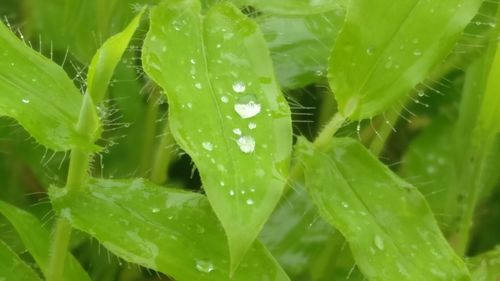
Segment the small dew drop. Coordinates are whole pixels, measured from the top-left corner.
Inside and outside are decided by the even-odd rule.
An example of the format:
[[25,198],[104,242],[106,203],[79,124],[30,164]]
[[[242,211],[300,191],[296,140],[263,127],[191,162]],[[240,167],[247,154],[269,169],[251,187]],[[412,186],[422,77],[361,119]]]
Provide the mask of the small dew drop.
[[229,101],[228,97],[227,96],[223,96],[222,95],[221,100],[223,103],[228,103]]
[[374,242],[376,247],[380,250],[384,250],[384,242],[382,238],[378,235],[375,235],[374,238]]
[[256,123],[251,122],[248,124],[248,128],[251,130],[255,129],[257,127]]
[[230,190],[229,193],[230,196],[234,196],[235,194],[234,190]]
[[253,205],[254,203],[255,202],[251,199],[247,199],[246,202],[247,205]]
[[238,137],[237,143],[241,151],[247,154],[254,152],[255,148],[255,143],[256,145],[254,138],[250,136],[243,136],[239,138]]
[[417,49],[412,53],[416,56],[421,56],[422,54],[422,52],[418,49]]
[[253,96],[248,96],[239,100],[234,106],[234,110],[244,119],[250,118],[255,116],[260,113],[261,109],[261,105],[255,101]]
[[213,144],[209,142],[203,142],[202,144],[203,148],[209,151],[212,151],[213,149]]
[[195,86],[195,88],[200,89],[202,89],[202,87],[201,83],[197,83],[193,86]]
[[220,186],[225,186],[225,182],[224,181],[220,181]]
[[369,47],[368,49],[367,47],[366,53],[371,56],[372,55],[376,54],[375,53],[375,49],[373,47]]
[[233,128],[233,133],[237,135],[241,135],[242,133],[242,132],[239,128],[235,128],[234,130]]
[[151,209],[152,213],[159,213],[160,211],[160,209],[158,208],[153,208]]
[[344,208],[348,208],[349,206],[350,205],[346,202],[343,202],[341,203]]
[[23,98],[22,101],[24,104],[29,104],[30,102],[31,101],[27,98]]
[[195,59],[190,59],[190,63],[194,65],[196,64],[196,63]]
[[232,86],[233,90],[237,93],[241,93],[245,91],[246,89],[246,87],[244,83],[240,81],[235,83]]
[[197,260],[196,263],[196,269],[201,272],[208,273],[212,272],[214,270],[214,266],[211,262],[202,260]]

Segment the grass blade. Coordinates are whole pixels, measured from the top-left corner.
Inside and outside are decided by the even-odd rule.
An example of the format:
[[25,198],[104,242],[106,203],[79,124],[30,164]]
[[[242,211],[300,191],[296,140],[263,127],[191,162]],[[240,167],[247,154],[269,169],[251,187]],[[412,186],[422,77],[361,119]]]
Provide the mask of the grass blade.
[[65,193],[57,188],[50,189],[50,196],[57,212],[71,214],[70,221],[74,227],[88,233],[97,239],[109,250],[123,259],[164,273],[180,281],[202,280],[207,281],[235,280],[242,281],[268,280],[273,281],[285,281],[290,280],[277,263],[262,245],[256,241],[253,245],[232,278],[229,277],[229,258],[227,244],[223,230],[204,195],[170,188],[160,187],[142,179],[124,180],[102,180],[92,179],[89,184],[87,193]]
[[[28,251],[33,257],[44,274],[47,274],[49,263],[49,251],[50,237],[49,233],[35,217],[29,213],[4,202],[0,200],[0,213],[6,217],[12,225],[13,225]],[[65,280],[80,281],[90,281],[89,277],[74,257],[68,253],[67,265],[64,269],[63,275]],[[66,217],[71,214],[65,212]]]
[[147,36],[143,51],[144,68],[148,74],[165,89],[168,99],[171,130],[177,142],[193,159],[200,172],[204,189],[212,206],[227,233],[231,258],[231,269],[235,269],[247,250],[254,241],[263,225],[278,202],[285,184],[290,160],[292,135],[290,110],[276,82],[266,44],[256,24],[229,3],[214,5],[203,18],[200,14],[201,4],[194,0],[177,0],[160,4],[151,12],[151,28]]
[[477,12],[482,2],[481,0],[464,1],[460,0],[444,1],[408,0],[394,2],[388,0],[375,2],[360,0],[353,0],[348,4],[346,22],[338,37],[330,59],[329,82],[337,100],[341,114],[354,120],[369,118],[387,110],[401,102],[417,84],[422,82],[436,65],[442,62],[452,50],[464,29]]
[[471,280],[464,263],[455,254],[441,233],[431,211],[423,197],[416,189],[399,178],[373,156],[359,143],[351,138],[334,139],[326,151],[320,151],[304,139],[300,141],[299,150],[306,163],[305,168],[306,186],[321,215],[341,232],[347,240],[359,268],[368,280]]

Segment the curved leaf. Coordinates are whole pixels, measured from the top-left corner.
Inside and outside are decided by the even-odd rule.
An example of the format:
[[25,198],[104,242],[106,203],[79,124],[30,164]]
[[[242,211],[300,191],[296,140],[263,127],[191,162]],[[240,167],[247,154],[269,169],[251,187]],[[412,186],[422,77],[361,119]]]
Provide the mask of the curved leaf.
[[[49,265],[49,256],[50,234],[34,216],[27,212],[4,202],[0,200],[0,213],[4,215],[10,222],[13,225],[28,251],[32,255],[44,274],[47,273]],[[78,262],[72,255],[68,253],[67,265],[64,269],[63,275],[64,280],[81,281],[90,281],[89,277]]]
[[94,151],[98,148],[92,143],[95,141],[94,136],[79,135],[75,128],[78,118],[82,101],[82,96],[62,68],[25,45],[2,23],[0,24],[0,115],[8,116],[17,120],[40,144],[57,151],[65,151],[76,147],[88,151]]
[[18,255],[9,248],[4,242],[0,240],[0,276],[1,280],[31,281],[39,281],[41,280],[36,274],[24,261],[20,259]]
[[140,22],[144,9],[130,22],[130,23],[124,30],[108,39],[97,51],[92,60],[88,70],[87,81],[87,91],[92,97],[94,104],[99,103],[104,97],[110,81],[116,67],[126,49]]
[[278,202],[283,189],[290,161],[292,135],[290,110],[277,85],[265,41],[256,24],[242,14],[232,4],[224,3],[213,6],[203,18],[200,14],[201,7],[199,2],[194,0],[176,0],[163,3],[151,11],[151,28],[147,36],[143,50],[144,70],[167,91],[171,130],[179,145],[191,156],[200,172],[204,188],[212,206],[227,233],[231,258],[231,265],[234,270]]
[[126,180],[105,180],[91,179],[85,193],[65,193],[66,189],[51,188],[49,193],[56,211],[70,220],[71,224],[76,228],[86,232],[98,239],[106,248],[123,259],[164,273],[180,281],[202,280],[207,281],[233,280],[244,281],[266,280],[273,281],[285,281],[290,280],[265,248],[258,242],[253,245],[232,278],[229,277],[229,257],[225,234],[204,195],[170,188],[160,187],[142,179]]
[[342,233],[348,242],[358,266],[366,277],[371,280],[437,280],[471,280],[465,264],[455,254],[443,236],[429,207],[421,194],[412,186],[399,178],[373,156],[358,142],[352,139],[334,139],[325,152],[317,149],[304,139],[300,140],[299,150],[305,161],[306,186],[322,216]]
[[450,53],[466,26],[477,12],[482,1],[478,0],[464,1],[460,0],[444,1],[413,0],[393,1],[376,1],[353,0],[349,3],[345,25],[338,37],[330,59],[329,82],[339,104],[339,111],[345,116],[355,120],[370,118],[391,108],[408,95],[410,90],[425,79],[431,70]]

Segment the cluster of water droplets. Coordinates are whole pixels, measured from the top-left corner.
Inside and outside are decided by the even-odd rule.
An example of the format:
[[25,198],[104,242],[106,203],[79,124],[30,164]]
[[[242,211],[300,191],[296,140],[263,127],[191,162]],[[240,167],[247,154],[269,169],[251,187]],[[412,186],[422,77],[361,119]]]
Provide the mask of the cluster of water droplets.
[[[261,104],[257,100],[255,96],[251,94],[246,94],[246,86],[244,82],[240,81],[236,81],[232,86],[232,90],[237,94],[242,95],[238,97],[237,101],[234,105],[234,109],[237,114],[243,119],[248,119],[257,116],[261,111]],[[255,140],[252,136],[248,135],[243,135],[242,130],[238,128],[233,129],[233,133],[238,136],[236,142],[242,152],[248,154],[254,152],[256,144]],[[250,122],[247,127],[251,130],[255,129],[257,126],[255,122]],[[224,95],[221,99],[223,102],[227,101]],[[253,204],[253,200],[252,203],[246,202],[250,204],[249,205]]]

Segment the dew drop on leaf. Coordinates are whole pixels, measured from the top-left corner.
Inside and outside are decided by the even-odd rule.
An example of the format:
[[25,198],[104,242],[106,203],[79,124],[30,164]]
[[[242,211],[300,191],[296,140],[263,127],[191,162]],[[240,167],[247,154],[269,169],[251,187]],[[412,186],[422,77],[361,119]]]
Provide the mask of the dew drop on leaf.
[[30,100],[26,98],[23,98],[22,101],[25,105],[26,104],[30,103]]
[[246,89],[246,87],[244,83],[240,81],[239,82],[235,82],[232,86],[233,90],[237,93],[241,93],[245,91]]
[[417,49],[412,53],[416,56],[421,56],[422,54],[422,52],[418,49]]
[[203,148],[209,151],[212,151],[213,149],[213,144],[209,142],[203,142],[202,144]]
[[214,266],[211,262],[202,260],[197,260],[196,263],[196,269],[201,272],[209,273],[213,271],[214,270]]
[[233,128],[233,133],[237,135],[241,135],[242,133],[242,132],[239,128],[235,128],[234,130]]
[[159,213],[160,211],[160,209],[155,207],[156,208],[153,208],[151,209],[152,213]]
[[238,137],[237,143],[241,151],[248,154],[254,152],[255,148],[255,143],[256,145],[254,138],[250,136],[243,136],[239,138]]
[[248,124],[248,128],[252,130],[256,128],[257,127],[256,123],[251,122],[251,123]]
[[254,203],[255,202],[251,199],[247,199],[246,202],[247,205],[253,205]]
[[382,238],[378,235],[375,235],[374,238],[374,242],[376,247],[380,250],[384,250],[384,242]]
[[250,118],[255,116],[260,113],[261,109],[261,105],[255,101],[255,97],[251,95],[250,95],[240,99],[234,106],[234,110],[244,119]]
[[227,96],[223,96],[222,95],[221,100],[223,103],[228,103],[229,100]]

